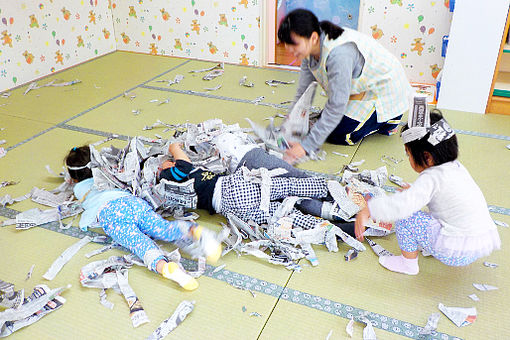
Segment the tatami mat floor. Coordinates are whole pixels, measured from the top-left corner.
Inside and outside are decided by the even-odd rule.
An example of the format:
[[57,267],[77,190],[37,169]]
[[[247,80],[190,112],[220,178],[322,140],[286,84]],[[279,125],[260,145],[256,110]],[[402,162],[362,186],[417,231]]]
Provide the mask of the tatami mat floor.
[[[304,263],[302,273],[292,272],[249,256],[237,257],[233,252],[221,259],[218,265],[226,264],[225,270],[200,277],[200,289],[186,293],[170,282],[141,267],[130,269],[129,282],[141,301],[151,321],[135,329],[131,325],[127,306],[122,296],[109,292],[109,300],[116,304],[112,311],[99,304],[98,290],[80,287],[79,271],[86,263],[124,253],[117,249],[87,260],[84,254],[101,246],[93,243],[83,247],[50,283],[41,276],[60,253],[82,236],[75,226],[64,234],[52,225],[18,232],[13,226],[0,228],[0,278],[30,292],[35,285],[43,283],[53,288],[72,284],[62,295],[67,301],[63,308],[11,336],[17,339],[144,339],[184,300],[196,300],[195,311],[167,338],[176,339],[325,339],[332,330],[331,340],[348,338],[345,328],[349,315],[369,311],[378,339],[417,338],[418,326],[424,326],[430,313],[438,312],[437,303],[453,306],[477,308],[478,318],[474,324],[460,329],[442,315],[435,339],[504,339],[510,334],[509,295],[510,255],[507,245],[510,241],[510,229],[499,227],[503,249],[465,268],[446,267],[434,259],[420,257],[420,274],[414,277],[391,273],[378,264],[376,256],[369,250],[351,262],[345,262],[342,255],[349,249],[341,243],[339,253],[328,253],[323,245],[314,247],[321,265],[313,268]],[[211,81],[203,81],[199,73],[188,71],[215,66],[210,62],[116,52],[40,80],[41,85],[53,79],[71,80],[80,79],[82,83],[69,87],[46,87],[23,94],[28,86],[13,90],[10,98],[0,98],[0,137],[6,140],[7,155],[0,160],[0,181],[20,181],[17,185],[0,188],[0,195],[22,196],[36,187],[51,189],[59,185],[59,180],[49,175],[45,168],[47,164],[56,171],[61,168],[64,155],[73,146],[98,141],[111,134],[126,136],[165,134],[162,129],[144,131],[143,127],[159,120],[167,123],[198,122],[213,118],[247,127],[246,117],[266,126],[268,117],[282,111],[281,102],[293,99],[296,84],[271,87],[264,84],[267,79],[298,80],[298,72],[226,65],[224,75]],[[510,143],[510,117],[447,111],[445,115],[459,134],[460,157],[482,189],[495,219],[510,223],[510,151],[504,147]],[[379,157],[386,155],[405,160],[389,171],[411,182],[418,175],[410,168],[399,137],[370,136],[354,147],[324,145],[328,154],[325,161],[300,164],[305,169],[332,174],[351,160],[365,159],[364,168],[372,169],[383,165]],[[0,209],[0,220],[11,218],[17,212],[40,206],[27,200]],[[201,224],[216,230],[224,219],[199,210]],[[394,235],[377,241],[395,254],[398,248]],[[475,291],[472,283],[484,283],[497,286],[499,290],[488,292]],[[179,73],[186,78],[171,87],[159,80],[173,80]],[[255,298],[247,291],[234,288],[226,282],[233,282],[257,292]],[[251,88],[238,86],[243,75],[256,85]],[[361,340],[363,325],[356,323],[354,338]],[[482,265],[484,260],[500,264],[495,270]],[[35,267],[32,278],[25,282],[25,276],[33,263]],[[475,303],[467,296],[476,292],[481,300]],[[132,100],[122,96],[126,91],[137,94]],[[322,104],[326,101],[317,91],[316,104]],[[168,99],[171,103],[160,105],[150,101]],[[252,101],[262,95],[265,99],[257,106]],[[117,146],[125,145],[125,141],[118,139],[111,142]],[[334,155],[331,151],[346,153],[349,158]],[[205,91],[220,84],[221,88],[215,91]],[[260,317],[249,316],[251,312],[260,313]],[[137,116],[132,110],[141,110]]]

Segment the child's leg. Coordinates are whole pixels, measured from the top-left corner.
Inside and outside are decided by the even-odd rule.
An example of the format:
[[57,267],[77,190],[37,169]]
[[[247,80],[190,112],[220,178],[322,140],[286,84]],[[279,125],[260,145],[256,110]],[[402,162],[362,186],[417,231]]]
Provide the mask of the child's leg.
[[[162,274],[167,278],[174,280],[187,290],[192,290],[198,287],[196,280],[180,269],[176,264],[168,263],[163,253],[155,243],[138,228],[138,222],[142,216],[145,206],[135,196],[128,196],[110,202],[99,212],[98,220],[106,234],[110,236],[113,240],[129,250],[142,259],[149,269]],[[162,266],[166,267],[167,271],[162,271]]]
[[418,259],[418,248],[419,244],[423,249],[430,249],[431,224],[433,220],[430,215],[422,211],[418,211],[408,218],[397,221],[396,226],[396,232],[398,243],[402,253],[400,256],[381,256],[379,259],[380,264],[386,268],[393,271],[411,275],[415,275],[419,272]]
[[277,177],[294,177],[299,178],[312,177],[303,171],[294,167],[288,163],[277,157],[269,154],[264,150],[260,148],[255,148],[246,153],[240,162],[236,170],[240,167],[244,166],[251,170],[252,169],[265,168],[269,170],[279,168],[283,168],[287,170],[287,173]]
[[140,199],[140,203],[146,207],[141,213],[141,218],[139,221],[139,228],[145,234],[155,239],[167,242],[173,242],[180,248],[194,257],[205,256],[210,262],[216,262],[221,254],[221,245],[213,232],[200,226],[193,222],[178,220],[168,221],[152,210],[148,203]]
[[294,196],[316,198],[322,198],[328,196],[327,179],[317,177],[301,178],[291,178],[273,177],[271,182],[270,199],[271,201],[283,199],[289,196]]

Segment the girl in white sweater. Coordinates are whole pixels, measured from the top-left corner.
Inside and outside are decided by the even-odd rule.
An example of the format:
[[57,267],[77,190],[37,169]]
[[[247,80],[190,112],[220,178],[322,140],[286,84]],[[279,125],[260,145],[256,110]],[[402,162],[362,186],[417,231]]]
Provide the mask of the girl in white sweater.
[[[379,221],[395,221],[397,238],[402,255],[397,256],[380,256],[379,261],[382,266],[392,271],[412,275],[419,273],[418,258],[418,249],[421,248],[446,265],[455,266],[465,266],[499,248],[501,243],[497,229],[490,216],[484,196],[464,166],[456,160],[458,155],[457,137],[437,109],[430,114],[430,124],[421,127],[405,126],[402,130],[402,136],[411,167],[420,174],[418,179],[406,189],[393,195],[373,198],[369,200],[367,206],[356,216],[355,233],[357,238],[362,241],[365,225],[369,217]],[[420,211],[424,206],[428,206],[428,212]]]

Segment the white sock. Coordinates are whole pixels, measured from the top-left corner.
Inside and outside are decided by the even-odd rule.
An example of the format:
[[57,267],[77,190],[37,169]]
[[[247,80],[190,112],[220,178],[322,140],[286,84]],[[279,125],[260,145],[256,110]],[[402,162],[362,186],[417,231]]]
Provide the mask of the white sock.
[[416,275],[419,271],[418,258],[412,259],[408,259],[401,255],[397,256],[383,256],[379,257],[379,263],[384,267],[392,271],[405,274],[412,275]]

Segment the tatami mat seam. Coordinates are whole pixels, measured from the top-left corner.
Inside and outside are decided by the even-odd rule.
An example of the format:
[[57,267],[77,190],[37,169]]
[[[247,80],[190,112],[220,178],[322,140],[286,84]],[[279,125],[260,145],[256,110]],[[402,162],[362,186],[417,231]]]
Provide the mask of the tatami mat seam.
[[168,70],[149,79],[119,94],[91,107],[57,124],[26,139],[6,149],[8,151],[9,151],[30,141],[52,130],[61,125],[66,123],[87,113],[120,97],[126,92],[132,91],[137,88],[142,86],[147,83],[164,75],[190,62],[192,60],[187,60],[182,63],[173,67]]
[[260,101],[261,102],[248,99],[236,98],[232,97],[220,96],[212,94],[205,92],[196,91],[192,90],[181,90],[161,87],[146,85],[141,86],[141,88],[175,93],[191,95],[202,97],[229,101],[256,105],[267,106],[271,107],[284,109],[288,108],[287,105],[277,104]]

